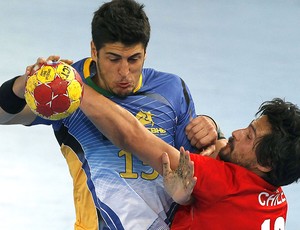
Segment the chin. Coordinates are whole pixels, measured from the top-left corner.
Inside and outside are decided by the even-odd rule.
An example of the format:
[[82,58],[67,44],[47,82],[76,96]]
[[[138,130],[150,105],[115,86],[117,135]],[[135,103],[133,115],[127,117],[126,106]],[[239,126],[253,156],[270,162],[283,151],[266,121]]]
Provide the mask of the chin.
[[115,95],[121,98],[127,97],[130,93],[126,92],[122,92],[120,91],[118,92],[114,92]]
[[132,94],[133,93],[132,90],[119,90],[118,92],[114,92],[116,96],[117,95],[119,97],[126,97]]
[[231,150],[231,148],[229,144],[226,145],[226,146],[220,149],[219,154],[220,159],[224,161],[229,161]]

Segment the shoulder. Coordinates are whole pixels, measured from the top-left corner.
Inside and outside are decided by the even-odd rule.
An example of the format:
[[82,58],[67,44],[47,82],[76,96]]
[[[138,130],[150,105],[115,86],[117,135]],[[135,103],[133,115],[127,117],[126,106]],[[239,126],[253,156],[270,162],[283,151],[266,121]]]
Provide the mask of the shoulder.
[[269,188],[270,190],[275,189],[275,187],[253,172],[243,167],[233,163],[227,162],[198,154],[192,154],[191,152],[190,158],[194,163],[194,167],[195,175],[201,175],[201,178],[205,176],[210,178],[214,178],[214,180],[223,181],[228,185],[233,182],[234,186],[239,186],[246,183],[251,184],[255,181],[254,185],[255,183],[259,187]]
[[151,68],[144,68],[142,72],[142,75],[145,81],[145,82],[152,81],[159,81],[162,83],[172,83],[177,84],[181,82],[181,78],[178,75],[171,73],[159,71]]
[[195,174],[203,175],[208,175],[217,173],[221,176],[222,175],[227,175],[224,177],[229,178],[236,178],[241,176],[242,175],[248,175],[249,171],[242,167],[235,164],[234,164],[210,157],[206,156],[203,156],[199,154],[191,153],[190,156],[191,159],[194,163],[195,167]]
[[162,94],[166,94],[164,93],[180,96],[184,92],[185,92],[187,87],[186,86],[184,82],[178,75],[171,73],[159,71],[149,68],[144,68],[142,72],[142,78],[143,86],[142,86],[144,90],[153,90],[157,92],[161,91]]
[[213,157],[204,156],[200,154],[195,153],[191,153],[190,156],[191,160],[194,161],[197,166],[195,164],[195,167],[211,167],[207,165],[222,165],[226,162],[221,161],[217,159],[211,158]]
[[83,78],[86,78],[90,76],[91,74],[91,67],[93,62],[92,58],[88,57],[86,58],[84,58],[72,64],[72,65],[79,73]]

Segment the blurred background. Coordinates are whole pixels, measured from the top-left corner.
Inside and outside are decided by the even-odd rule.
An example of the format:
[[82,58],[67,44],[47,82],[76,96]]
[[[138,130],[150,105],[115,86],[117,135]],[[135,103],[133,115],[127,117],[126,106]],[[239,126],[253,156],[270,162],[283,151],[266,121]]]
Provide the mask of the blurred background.
[[[300,1],[294,0],[226,0],[192,0],[188,1],[170,0],[140,0],[145,6],[152,28],[151,40],[147,52],[145,67],[151,67],[163,71],[175,73],[185,80],[193,96],[198,114],[207,114],[215,118],[221,126],[226,136],[230,136],[233,130],[248,126],[259,106],[262,102],[278,96],[299,105],[300,65]],[[0,126],[0,156],[1,160],[0,175],[0,229],[14,230],[21,229],[28,230],[73,229],[75,215],[72,194],[72,182],[64,159],[50,127]],[[16,75],[23,74],[27,65],[33,64],[38,57],[58,54],[63,58],[77,60],[90,55],[89,47],[91,38],[90,27],[93,13],[104,1],[87,0],[83,1],[59,0],[46,1],[30,0],[25,1],[11,0],[9,5],[6,1],[1,1],[0,27],[2,31],[0,38],[1,50],[0,84]],[[286,229],[294,230],[299,228],[300,201],[298,196],[300,192],[300,184],[293,184],[284,188],[289,204],[288,216]]]

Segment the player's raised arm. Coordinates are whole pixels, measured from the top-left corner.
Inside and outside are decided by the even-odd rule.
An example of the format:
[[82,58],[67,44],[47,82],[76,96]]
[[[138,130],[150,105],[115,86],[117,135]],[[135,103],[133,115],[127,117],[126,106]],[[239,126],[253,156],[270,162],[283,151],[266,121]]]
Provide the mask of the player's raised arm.
[[[25,87],[28,75],[32,74],[35,68],[44,64],[50,61],[58,61],[61,57],[57,55],[52,55],[47,58],[48,59],[40,57],[37,60],[35,64],[27,66],[25,74],[16,77],[6,81],[1,85],[0,90],[0,124],[20,124],[27,125],[31,123],[36,117],[36,116],[28,106],[24,98],[25,91]],[[72,64],[72,60],[64,59],[63,61],[68,64]]]
[[173,169],[177,168],[179,161],[179,151],[151,133],[128,111],[101,95],[87,85],[84,85],[84,95],[81,102],[80,108],[86,115],[104,135],[116,145],[121,148],[138,156],[143,161],[151,166],[161,174],[162,172],[162,163],[161,159],[164,152],[168,153],[169,155],[171,167]]

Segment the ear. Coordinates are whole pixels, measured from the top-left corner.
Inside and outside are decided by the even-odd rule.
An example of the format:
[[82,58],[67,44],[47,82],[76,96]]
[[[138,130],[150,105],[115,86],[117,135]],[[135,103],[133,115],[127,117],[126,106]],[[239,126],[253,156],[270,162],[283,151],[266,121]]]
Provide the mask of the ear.
[[90,44],[91,50],[91,58],[92,56],[93,61],[97,61],[97,50],[93,41],[92,40]]
[[257,164],[257,166],[258,170],[259,170],[264,173],[270,172],[272,169],[270,166],[262,166],[259,164]]

